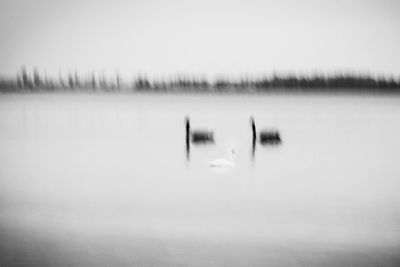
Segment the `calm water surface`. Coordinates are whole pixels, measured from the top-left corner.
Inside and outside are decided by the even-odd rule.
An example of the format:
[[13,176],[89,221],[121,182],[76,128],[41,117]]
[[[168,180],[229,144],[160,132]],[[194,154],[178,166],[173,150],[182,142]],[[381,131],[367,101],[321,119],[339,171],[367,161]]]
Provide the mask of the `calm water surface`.
[[[262,96],[136,95],[123,96],[109,95],[1,95],[0,101],[0,265],[21,266],[323,266],[396,266],[400,263],[400,97],[346,96],[313,96],[269,95]],[[279,128],[283,141],[282,146],[270,147],[257,146],[253,160],[251,153],[250,114],[254,116],[258,128],[273,126]],[[184,115],[190,115],[192,127],[206,127],[214,130],[216,144],[209,146],[191,146],[189,161],[186,157]],[[208,162],[216,158],[228,158],[231,146],[236,148],[235,168],[227,171],[209,169]]]

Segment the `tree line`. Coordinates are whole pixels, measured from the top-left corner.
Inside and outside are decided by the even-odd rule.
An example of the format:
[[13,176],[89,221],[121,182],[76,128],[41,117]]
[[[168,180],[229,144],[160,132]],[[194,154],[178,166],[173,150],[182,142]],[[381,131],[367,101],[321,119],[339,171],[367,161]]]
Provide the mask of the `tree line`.
[[28,73],[24,66],[15,78],[0,78],[0,92],[56,92],[60,91],[83,92],[206,92],[309,92],[400,92],[400,79],[389,78],[384,76],[376,77],[369,75],[354,74],[308,75],[280,75],[276,74],[257,78],[248,78],[236,79],[220,78],[210,81],[204,78],[192,77],[178,77],[167,79],[151,79],[144,75],[137,76],[133,81],[127,82],[122,79],[117,73],[114,78],[110,79],[94,74],[82,76],[75,72],[74,74],[70,73],[67,77],[58,76],[57,78],[40,75],[38,69],[33,69],[32,73]]

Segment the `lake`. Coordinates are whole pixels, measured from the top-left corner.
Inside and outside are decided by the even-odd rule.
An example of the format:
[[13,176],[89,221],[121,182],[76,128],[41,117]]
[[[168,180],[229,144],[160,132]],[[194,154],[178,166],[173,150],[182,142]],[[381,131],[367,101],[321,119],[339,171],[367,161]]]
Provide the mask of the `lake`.
[[[177,95],[173,94],[93,95],[52,94],[0,95],[0,266],[11,266],[400,266],[400,96],[347,95],[334,96],[322,95]],[[258,129],[271,126],[279,129],[283,144],[276,146],[256,146],[253,157],[249,118],[253,115]],[[192,126],[209,128],[214,131],[215,145],[192,145],[188,156],[186,152],[184,118],[190,116]],[[228,158],[231,147],[236,149],[235,166],[227,170],[210,168],[208,163],[215,158]]]

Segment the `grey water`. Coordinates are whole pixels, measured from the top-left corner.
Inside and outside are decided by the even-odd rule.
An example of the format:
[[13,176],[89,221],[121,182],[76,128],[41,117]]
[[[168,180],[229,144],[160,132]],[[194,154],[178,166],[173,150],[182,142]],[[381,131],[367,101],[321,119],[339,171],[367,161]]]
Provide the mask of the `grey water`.
[[[0,266],[397,266],[400,262],[400,96],[346,95],[172,95],[141,94],[127,95],[99,95],[38,94],[34,95],[0,95]],[[258,128],[273,126],[279,129],[283,142],[278,146],[257,146],[252,157],[252,136],[249,118],[253,114]],[[191,145],[189,158],[186,153],[184,115],[190,116],[192,127],[205,127],[214,131],[215,145]],[[207,163],[217,158],[229,158],[230,148],[235,148],[234,168],[213,170]]]

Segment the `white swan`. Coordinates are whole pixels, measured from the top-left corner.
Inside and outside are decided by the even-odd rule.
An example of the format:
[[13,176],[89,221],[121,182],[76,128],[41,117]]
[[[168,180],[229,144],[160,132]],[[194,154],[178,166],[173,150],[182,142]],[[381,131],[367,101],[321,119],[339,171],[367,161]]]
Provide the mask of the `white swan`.
[[226,159],[216,159],[210,162],[209,163],[210,167],[233,167],[234,165],[234,161],[235,149],[233,148],[232,147],[231,152],[230,156],[231,158],[230,160]]

